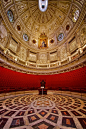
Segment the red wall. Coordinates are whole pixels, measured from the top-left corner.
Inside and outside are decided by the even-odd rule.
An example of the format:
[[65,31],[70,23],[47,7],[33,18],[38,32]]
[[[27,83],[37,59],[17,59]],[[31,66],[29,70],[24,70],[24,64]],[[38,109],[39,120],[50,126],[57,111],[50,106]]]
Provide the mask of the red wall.
[[43,78],[46,82],[46,87],[51,87],[55,89],[55,88],[60,87],[78,87],[85,88],[86,86],[86,67],[81,68],[73,71],[59,74],[55,75],[31,75],[17,72],[1,67],[0,68],[0,88],[3,87],[17,87],[15,88],[22,87],[40,87],[40,82]]

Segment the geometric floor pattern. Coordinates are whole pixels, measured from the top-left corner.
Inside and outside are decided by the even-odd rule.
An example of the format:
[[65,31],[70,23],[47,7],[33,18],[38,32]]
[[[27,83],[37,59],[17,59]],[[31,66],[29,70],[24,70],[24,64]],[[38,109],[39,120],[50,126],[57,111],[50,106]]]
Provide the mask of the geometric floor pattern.
[[78,98],[66,96],[58,95],[22,95],[24,96],[12,97],[14,98],[9,98],[2,100],[0,100],[0,129],[86,129],[86,100],[83,100]]

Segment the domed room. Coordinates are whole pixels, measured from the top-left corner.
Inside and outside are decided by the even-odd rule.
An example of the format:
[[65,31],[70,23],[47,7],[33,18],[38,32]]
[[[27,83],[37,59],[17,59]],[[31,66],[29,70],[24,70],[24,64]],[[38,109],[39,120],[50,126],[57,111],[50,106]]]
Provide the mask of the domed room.
[[0,129],[86,129],[86,0],[0,0]]

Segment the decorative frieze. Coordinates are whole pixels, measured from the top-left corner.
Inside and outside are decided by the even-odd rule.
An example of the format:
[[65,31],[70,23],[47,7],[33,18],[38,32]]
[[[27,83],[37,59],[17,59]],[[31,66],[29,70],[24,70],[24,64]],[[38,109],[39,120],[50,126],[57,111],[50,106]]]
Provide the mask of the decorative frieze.
[[24,61],[26,60],[26,55],[27,57],[26,52],[26,47],[25,49],[22,45],[20,48],[19,55],[20,59]]
[[10,49],[14,52],[16,53],[18,44],[11,38],[9,46],[9,50]]

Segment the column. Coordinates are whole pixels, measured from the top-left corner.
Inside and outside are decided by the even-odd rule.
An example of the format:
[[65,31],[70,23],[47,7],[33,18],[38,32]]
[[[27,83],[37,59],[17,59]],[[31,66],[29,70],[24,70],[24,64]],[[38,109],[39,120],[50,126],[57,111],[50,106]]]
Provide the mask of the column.
[[47,52],[47,63],[48,63],[47,67],[50,67],[50,54],[51,53]]
[[58,55],[57,59],[58,61],[58,65],[61,65],[61,61],[60,54],[60,50],[58,48]]
[[67,56],[68,56],[72,55],[70,54],[69,43],[67,41]]
[[76,36],[76,42],[78,46],[77,45],[78,49],[78,54],[79,54],[83,53],[83,49],[82,48],[81,49],[82,45],[80,41],[80,35],[79,32]]
[[8,33],[8,37],[7,42],[5,46],[7,49],[9,46],[10,42],[12,35],[11,37],[11,33]]
[[50,54],[51,53],[47,52],[47,60],[50,60]]
[[80,34],[78,32],[76,35],[76,39],[77,47],[80,48],[81,48],[80,36]]
[[31,50],[27,49],[26,53],[27,57],[26,55],[26,61],[29,61],[29,55],[30,51]]
[[21,43],[18,43],[16,54],[18,55],[19,51],[20,51]]
[[37,54],[37,62],[39,59],[39,51]]
[[67,55],[69,63],[71,60],[71,56],[69,47],[69,43],[67,41]]
[[39,53],[38,51],[37,56],[36,67],[38,67],[39,61]]

